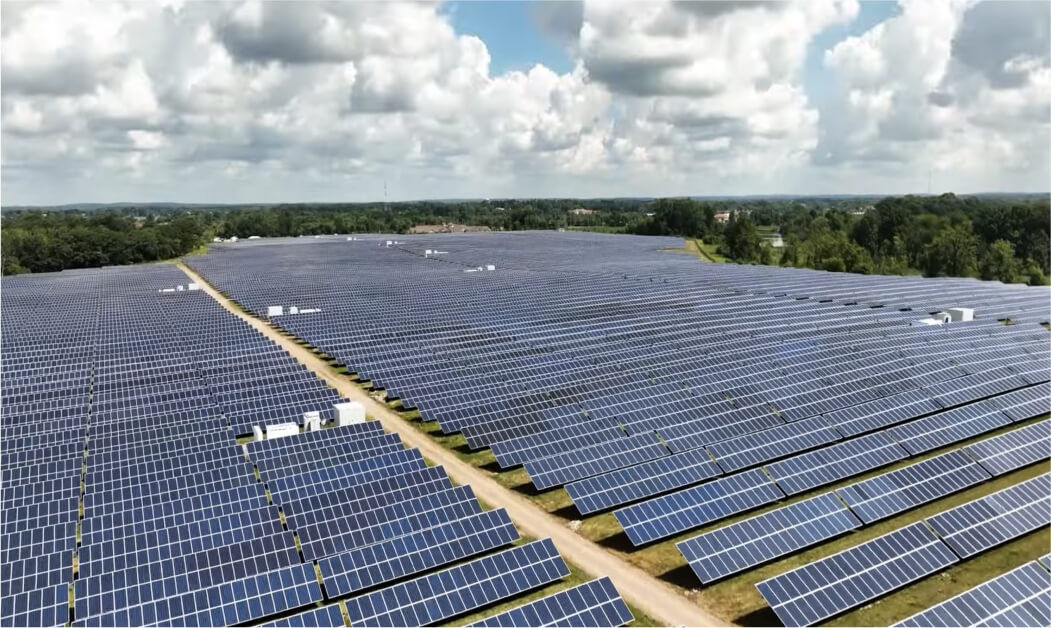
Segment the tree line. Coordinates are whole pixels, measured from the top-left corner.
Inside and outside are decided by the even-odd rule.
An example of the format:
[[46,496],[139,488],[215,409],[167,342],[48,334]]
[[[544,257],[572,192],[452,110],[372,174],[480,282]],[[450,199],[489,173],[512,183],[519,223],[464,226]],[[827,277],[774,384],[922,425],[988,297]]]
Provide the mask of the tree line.
[[[907,196],[883,198],[871,205],[853,209],[817,207],[803,203],[771,204],[751,208],[719,207],[689,199],[662,199],[654,202],[654,215],[638,229],[639,233],[669,234],[697,238],[718,245],[720,253],[737,262],[776,264],[841,272],[967,277],[1046,285],[1051,255],[1051,205],[1047,197],[1018,199],[963,197],[945,194],[932,197]],[[760,226],[780,236],[785,246],[777,251],[760,235]],[[717,208],[731,214],[725,223],[715,220]]]
[[[0,230],[0,255],[4,274],[147,262],[184,256],[216,237],[272,237],[348,233],[407,233],[414,225],[452,223],[483,226],[496,230],[575,228],[697,238],[717,246],[720,253],[735,262],[775,264],[844,272],[970,276],[1013,282],[1046,283],[1049,273],[1049,202],[1047,198],[975,198],[948,194],[935,197],[764,199],[495,199],[480,201],[428,201],[397,203],[253,205],[215,207],[139,206],[85,210],[4,210]],[[768,242],[772,234],[780,234],[785,246],[776,249]],[[595,213],[572,212],[582,207]]]

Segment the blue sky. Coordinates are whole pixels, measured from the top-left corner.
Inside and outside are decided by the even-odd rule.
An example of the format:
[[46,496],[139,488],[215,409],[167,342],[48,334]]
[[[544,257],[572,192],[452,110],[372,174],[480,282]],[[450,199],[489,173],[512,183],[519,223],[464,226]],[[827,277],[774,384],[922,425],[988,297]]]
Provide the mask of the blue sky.
[[[443,10],[458,33],[476,35],[486,43],[491,59],[491,70],[496,75],[512,70],[525,71],[537,64],[542,64],[560,73],[570,71],[573,63],[566,46],[559,43],[550,35],[543,32],[533,13],[536,3],[513,0],[493,2],[468,0],[444,3]],[[894,2],[883,0],[867,0],[860,2],[857,17],[849,23],[832,25],[817,34],[809,45],[803,80],[808,95],[818,106],[827,98],[830,86],[823,64],[824,52],[848,37],[860,35],[881,22],[900,13],[900,7]]]
[[496,75],[511,70],[526,71],[536,64],[542,64],[561,74],[572,69],[572,61],[565,47],[556,42],[554,38],[542,32],[533,14],[535,3],[516,1],[491,2],[471,1],[446,3],[443,8],[457,32],[477,36],[485,42],[491,57],[491,71]]
[[1051,4],[1045,0],[1004,2],[805,0],[765,3],[583,0],[580,4],[545,2],[270,2],[108,3],[1,3],[0,182],[5,204],[138,201],[227,202],[365,201],[383,198],[386,181],[390,200],[437,198],[913,193],[926,191],[929,172],[933,192],[1046,191],[1051,163]]

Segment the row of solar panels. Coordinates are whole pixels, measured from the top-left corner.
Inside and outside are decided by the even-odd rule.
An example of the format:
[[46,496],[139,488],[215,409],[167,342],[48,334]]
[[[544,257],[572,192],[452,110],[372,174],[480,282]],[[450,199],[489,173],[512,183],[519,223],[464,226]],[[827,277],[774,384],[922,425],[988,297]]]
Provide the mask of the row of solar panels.
[[[1051,474],[1044,474],[942,512],[861,544],[758,583],[756,587],[786,626],[806,626],[832,617],[981,552],[1051,524]],[[1010,607],[1016,607],[1020,615],[1005,615],[1006,620],[1028,616],[1043,621],[1016,625],[1046,625],[1051,593],[1045,581],[1035,596],[1021,591],[1006,607],[988,606],[976,609],[984,620],[1003,615]],[[905,624],[927,625],[927,621],[949,619],[943,625],[990,625],[981,622],[963,623],[966,614],[956,610],[954,605],[943,605],[929,615],[910,618]]]
[[707,584],[923,504],[928,503],[986,480],[1048,459],[1051,454],[1051,420],[1045,420],[978,441],[959,449],[742,520],[678,543],[677,547],[701,581]]
[[[867,470],[1006,425],[1046,413],[1049,387],[1038,385],[951,410],[929,413],[938,407],[922,394],[905,393],[889,400],[896,403],[867,403],[855,408],[848,424],[833,420],[835,429],[821,418],[809,419],[717,443],[707,449],[700,448],[667,455],[656,445],[652,446],[659,455],[652,461],[616,469],[567,484],[566,489],[580,513],[588,514],[631,502],[754,465],[763,464],[766,471],[787,495],[797,494]],[[605,464],[616,467],[620,461],[637,454],[614,454]],[[723,463],[711,453],[713,448],[737,464]],[[578,451],[588,452],[589,447],[580,442]]]

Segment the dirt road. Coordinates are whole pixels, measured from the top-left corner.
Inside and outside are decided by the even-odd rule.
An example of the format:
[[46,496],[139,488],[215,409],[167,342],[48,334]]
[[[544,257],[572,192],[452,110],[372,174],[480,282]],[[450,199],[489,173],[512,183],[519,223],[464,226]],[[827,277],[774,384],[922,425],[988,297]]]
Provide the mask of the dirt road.
[[201,276],[180,262],[177,266],[229,311],[243,319],[280,346],[346,397],[362,403],[369,415],[380,421],[386,430],[398,433],[405,443],[420,450],[423,455],[434,463],[442,465],[456,483],[471,485],[478,498],[494,506],[503,506],[522,533],[539,538],[550,537],[563,557],[569,560],[594,577],[608,575],[624,598],[656,619],[670,626],[723,626],[725,622],[705,611],[680,594],[670,585],[627,563],[571,530],[554,517],[536,506],[525,497],[506,488],[411,426],[385,405],[375,400],[350,380],[334,374],[325,362],[308,349],[276,331],[261,320],[245,313],[220,294]]

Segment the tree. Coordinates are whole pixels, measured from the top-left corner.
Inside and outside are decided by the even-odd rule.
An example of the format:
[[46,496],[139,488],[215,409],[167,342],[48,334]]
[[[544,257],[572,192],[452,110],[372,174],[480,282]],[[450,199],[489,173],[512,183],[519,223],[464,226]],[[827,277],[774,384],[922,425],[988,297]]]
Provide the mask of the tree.
[[1005,283],[1012,283],[1018,280],[1021,265],[1015,256],[1014,246],[1009,242],[1001,239],[991,243],[983,257],[981,267],[981,277],[986,280],[997,279]]
[[805,242],[802,248],[802,254],[807,266],[821,270],[840,272],[846,271],[866,274],[872,271],[872,261],[868,252],[862,247],[848,239],[844,231],[832,230],[823,226],[815,230],[814,234]]
[[1048,281],[1047,277],[1038,263],[1030,258],[1026,260],[1025,266],[1022,272],[1024,273],[1027,283],[1032,286],[1041,285],[1047,285]]
[[800,253],[799,251],[800,245],[798,238],[794,235],[790,235],[784,239],[784,244],[779,262],[780,266],[798,266]]
[[723,233],[723,243],[720,248],[720,252],[735,261],[745,263],[759,261],[761,254],[761,247],[762,241],[757,232],[755,225],[749,216],[735,212],[731,217]]
[[924,272],[929,276],[936,276],[944,274],[949,276],[960,277],[973,275],[977,266],[977,241],[968,222],[947,227],[939,231],[925,248],[924,265]]

